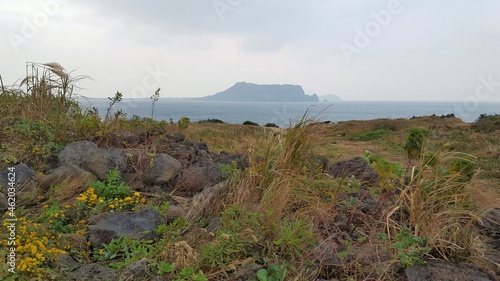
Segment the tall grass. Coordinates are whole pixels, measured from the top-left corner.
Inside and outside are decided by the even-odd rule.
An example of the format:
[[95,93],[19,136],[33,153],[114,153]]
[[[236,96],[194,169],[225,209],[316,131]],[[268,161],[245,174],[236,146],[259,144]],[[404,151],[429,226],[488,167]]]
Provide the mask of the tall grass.
[[446,259],[476,259],[481,255],[479,235],[474,228],[474,224],[480,221],[478,208],[474,204],[468,189],[471,182],[475,178],[470,176],[470,171],[463,169],[457,171],[454,167],[456,162],[473,162],[473,157],[464,153],[450,152],[433,153],[431,158],[422,158],[417,166],[413,168],[408,185],[403,187],[395,207],[389,210],[387,215],[388,229],[389,234],[394,236],[406,227],[410,228],[414,236],[428,238],[428,246],[432,248],[431,254],[435,257]]

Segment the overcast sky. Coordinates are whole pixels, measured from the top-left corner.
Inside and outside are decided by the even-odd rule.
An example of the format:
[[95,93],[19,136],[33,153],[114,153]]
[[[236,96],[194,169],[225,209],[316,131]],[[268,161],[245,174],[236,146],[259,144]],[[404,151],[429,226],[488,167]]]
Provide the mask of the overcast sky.
[[76,75],[88,75],[96,79],[81,84],[85,89],[79,93],[89,97],[109,97],[119,90],[127,97],[149,98],[157,88],[161,88],[161,97],[194,97],[210,95],[223,90],[240,81],[262,84],[297,84],[302,86],[307,94],[336,94],[346,100],[463,100],[474,97],[480,100],[500,101],[500,0],[467,1],[463,0],[361,0],[357,1],[323,0],[176,0],[137,1],[125,0],[96,1],[56,0],[1,0],[0,5],[0,54],[1,58],[0,71],[5,84],[12,84],[24,75],[26,61],[45,63],[57,62]]

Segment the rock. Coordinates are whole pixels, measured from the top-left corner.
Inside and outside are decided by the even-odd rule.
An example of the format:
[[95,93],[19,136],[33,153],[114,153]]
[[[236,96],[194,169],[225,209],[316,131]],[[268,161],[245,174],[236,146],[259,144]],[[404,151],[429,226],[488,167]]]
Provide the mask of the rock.
[[156,279],[159,278],[152,273],[149,269],[148,265],[149,261],[144,258],[143,259],[135,261],[126,266],[122,271],[120,275],[120,280],[135,281],[142,281],[163,280],[161,279]]
[[168,183],[175,176],[180,172],[181,168],[181,163],[176,159],[166,154],[160,153],[162,154],[157,154],[150,159],[145,159],[150,163],[145,163],[142,167],[146,167],[144,172],[143,179],[146,184],[158,185],[162,185]]
[[58,157],[59,161],[62,165],[67,164],[71,164],[81,168],[92,173],[100,180],[105,180],[108,172],[116,168],[121,172],[126,171],[126,157],[117,149],[106,150],[98,147],[95,143],[87,141],[79,141],[68,144],[59,154]]
[[365,184],[376,185],[380,179],[380,178],[373,168],[368,164],[366,160],[360,157],[357,157],[352,159],[338,162],[329,165],[327,169],[328,174],[335,178],[345,178],[350,176],[354,176],[360,181]]
[[205,187],[214,185],[222,180],[222,172],[216,164],[210,164],[203,167],[191,167],[186,169],[181,172],[180,177],[175,187],[175,191],[176,195],[192,197],[193,195],[198,193],[202,191]]
[[184,141],[185,139],[185,135],[181,133],[176,133],[172,136],[175,143],[179,143]]
[[[36,175],[34,171],[25,164],[21,163],[16,165],[12,166],[14,169],[14,173],[13,177],[15,180],[16,186],[16,190],[21,189],[23,185],[29,185],[30,181],[34,179]],[[0,171],[0,187],[4,188],[5,189],[9,187],[8,184],[10,181],[8,180],[9,176],[9,173],[13,173],[11,171],[7,170],[3,171]]]
[[250,263],[245,263],[238,267],[234,274],[234,275],[240,277],[237,279],[242,280],[247,280],[251,278],[256,276],[257,272],[261,269],[263,269],[263,266],[254,262],[248,262]]
[[88,227],[89,233],[89,240],[94,248],[101,248],[103,243],[109,243],[112,239],[117,238],[123,235],[137,240],[144,239],[154,239],[156,236],[155,230],[159,225],[164,223],[164,220],[161,214],[149,207],[136,212],[115,212],[98,215],[90,218]]
[[112,133],[112,140],[111,140],[113,145],[122,146],[129,146],[138,145],[140,142],[140,137],[129,131],[117,130],[113,132]]
[[224,181],[212,186],[205,187],[202,192],[194,196],[192,201],[188,212],[186,215],[186,219],[189,221],[193,219],[198,218],[201,216],[205,216],[212,212],[217,211],[217,208],[220,208],[220,204],[217,204],[217,200],[220,198],[221,194],[228,192],[228,185],[227,181]]
[[234,163],[232,162],[236,163],[237,168],[242,170],[249,166],[249,163],[248,158],[243,156],[244,155],[236,154],[230,154],[226,152],[223,151],[218,154],[212,154],[211,157],[216,164],[221,165],[226,165]]
[[170,205],[167,211],[166,217],[167,223],[171,223],[175,221],[177,219],[185,217],[189,209],[186,207],[181,206],[177,205]]
[[85,265],[72,272],[68,274],[67,278],[64,280],[73,281],[104,281],[119,280],[119,275],[117,271],[111,268],[99,265],[95,263],[90,263],[92,264]]
[[74,165],[70,164],[65,164],[56,169],[50,174],[43,179],[41,184],[42,188],[46,191],[52,186],[61,186],[67,185],[73,188],[80,187],[89,187],[90,183],[96,181],[97,177],[91,173]]
[[81,267],[81,264],[79,263],[70,256],[65,254],[63,254],[58,256],[56,260],[54,261],[53,266],[60,269],[64,271],[73,271]]
[[210,232],[215,233],[220,227],[221,221],[221,217],[214,217],[209,223],[207,227],[206,228],[207,231]]
[[408,281],[453,281],[457,280],[464,281],[495,281],[495,279],[489,277],[488,274],[471,265],[465,264],[456,264],[448,262],[430,260],[426,265],[416,266],[406,269],[405,271]]

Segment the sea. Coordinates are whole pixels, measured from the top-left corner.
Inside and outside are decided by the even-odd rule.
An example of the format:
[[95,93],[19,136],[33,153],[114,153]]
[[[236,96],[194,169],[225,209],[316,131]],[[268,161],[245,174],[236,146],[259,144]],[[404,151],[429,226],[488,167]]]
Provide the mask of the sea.
[[[273,123],[281,127],[286,127],[300,120],[305,116],[321,122],[329,121],[334,122],[353,120],[389,119],[406,118],[433,115],[439,116],[452,114],[466,122],[474,122],[482,114],[500,114],[500,102],[460,102],[452,101],[433,102],[411,101],[345,101],[323,102],[235,102],[205,101],[193,99],[180,99],[160,98],[155,104],[152,111],[152,99],[124,99],[112,106],[110,112],[114,113],[120,110],[128,117],[135,115],[142,117],[152,117],[157,120],[166,120],[176,122],[183,117],[188,117],[191,122],[195,122],[210,119],[218,119],[227,123],[240,124],[246,121],[250,121],[263,125],[269,123]],[[97,107],[101,118],[105,115],[110,103],[108,99],[87,98],[77,100],[85,108]]]

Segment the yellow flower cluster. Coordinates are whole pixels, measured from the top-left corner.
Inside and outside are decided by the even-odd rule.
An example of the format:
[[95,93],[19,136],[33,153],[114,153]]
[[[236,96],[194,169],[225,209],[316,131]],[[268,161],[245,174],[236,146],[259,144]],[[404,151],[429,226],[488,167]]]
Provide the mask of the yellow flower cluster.
[[102,198],[98,198],[97,194],[95,194],[94,188],[90,187],[83,193],[79,194],[76,200],[85,204],[89,207],[87,208],[92,208],[98,204],[98,203],[102,204],[104,201],[104,199]]
[[[25,272],[31,276],[35,276],[42,277],[46,270],[44,267],[48,265],[50,261],[52,261],[56,259],[58,255],[67,253],[64,251],[56,248],[54,240],[55,237],[39,224],[30,221],[23,217],[18,219],[16,223],[16,238],[15,243],[18,260],[16,267],[20,272]],[[5,220],[4,225],[7,223]]]
[[134,193],[132,197],[128,196],[122,199],[114,198],[113,200],[109,200],[107,205],[109,209],[117,211],[131,210],[138,205],[142,203],[145,203],[146,199],[141,197],[139,192],[134,192]]

